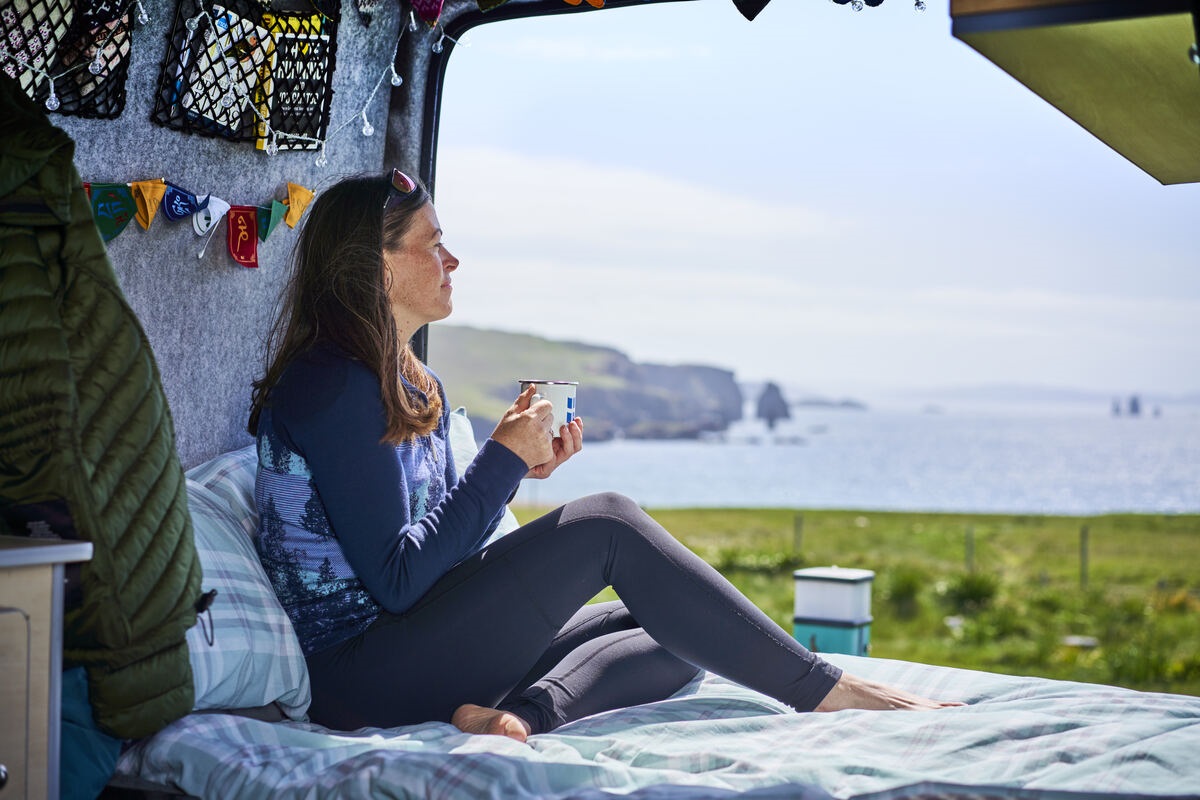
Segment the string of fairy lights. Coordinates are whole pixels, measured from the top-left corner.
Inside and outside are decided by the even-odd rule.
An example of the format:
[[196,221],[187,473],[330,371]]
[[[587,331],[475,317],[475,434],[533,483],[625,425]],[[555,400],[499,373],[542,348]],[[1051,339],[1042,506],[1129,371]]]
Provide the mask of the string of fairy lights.
[[[269,157],[280,153],[280,141],[296,141],[316,145],[319,150],[314,162],[317,167],[325,167],[328,162],[328,143],[350,125],[361,119],[361,135],[368,137],[374,134],[374,127],[370,121],[368,113],[380,88],[387,79],[392,87],[401,87],[404,78],[395,70],[395,60],[399,45],[406,31],[413,34],[420,28],[415,16],[410,10],[407,26],[402,25],[386,67],[381,73],[368,95],[360,110],[335,127],[322,138],[300,133],[280,131],[272,127],[269,119],[260,112],[243,85],[229,80],[230,90],[223,95],[220,102],[226,109],[240,103],[243,110],[249,109],[258,120],[263,130],[262,138],[268,140],[263,150]],[[433,54],[441,54],[444,50],[446,39],[459,44],[457,39],[447,35],[438,22],[432,25],[435,37],[430,47]],[[203,8],[200,13],[184,22],[190,36],[198,29],[200,20],[207,16],[210,24],[216,24],[207,8]]]
[[[328,163],[329,142],[357,121],[361,120],[360,132],[364,136],[373,136],[375,129],[369,118],[369,112],[384,81],[388,80],[392,88],[401,86],[404,78],[395,70],[395,58],[404,33],[415,34],[420,27],[414,12],[410,8],[407,23],[400,26],[400,31],[388,62],[359,110],[321,137],[295,132],[278,130],[272,126],[268,117],[262,114],[242,82],[230,79],[229,66],[222,60],[215,65],[226,73],[218,76],[229,88],[220,98],[219,103],[225,110],[239,104],[243,114],[247,109],[257,118],[261,138],[267,142],[261,147],[267,156],[275,156],[282,150],[281,142],[298,142],[312,146],[294,149],[318,150],[314,165],[324,168]],[[11,54],[4,43],[0,43],[0,61],[11,60],[49,84],[49,92],[44,104],[48,111],[56,111],[62,105],[55,88],[55,83],[84,68],[86,62],[78,62],[53,75],[30,62],[24,54]],[[118,26],[111,29],[107,37],[96,48],[94,56],[86,65],[91,74],[98,76],[106,69],[103,56],[108,46],[121,30]],[[202,2],[199,12],[185,21],[187,48],[204,19],[215,29],[217,21],[208,7]],[[430,49],[436,55],[443,54],[446,40],[459,44],[458,40],[446,34],[436,19],[431,25],[433,35]],[[117,18],[122,18],[136,6],[138,23],[145,27],[151,20],[140,0],[130,0]],[[838,5],[848,5],[853,11],[861,11],[866,6],[879,6],[884,0],[830,0]],[[926,11],[926,0],[913,0],[916,11]]]
[[[385,79],[394,87],[402,86],[404,78],[395,70],[395,61],[400,43],[406,33],[415,35],[420,25],[414,13],[409,10],[407,23],[400,26],[400,31],[387,63],[359,110],[328,131],[324,137],[273,129],[268,117],[262,114],[241,82],[230,80],[229,67],[224,61],[216,62],[217,67],[226,71],[219,79],[224,78],[229,88],[218,101],[224,109],[231,109],[239,103],[243,112],[248,109],[257,119],[266,141],[263,151],[269,156],[276,156],[281,150],[281,142],[293,141],[315,146],[303,149],[319,151],[313,163],[320,168],[328,164],[329,142],[351,125],[361,120],[360,133],[368,137],[374,135],[375,129],[368,114]],[[55,83],[84,68],[85,62],[79,62],[53,75],[33,64],[22,54],[12,54],[0,43],[0,61],[10,59],[49,84],[49,93],[43,105],[50,111],[55,111],[62,106],[55,89]],[[188,46],[204,19],[215,29],[217,22],[208,7],[201,3],[201,10],[184,22]],[[85,64],[91,74],[98,76],[107,68],[102,58],[106,48],[117,34],[115,27],[97,48],[93,59]],[[436,20],[431,26],[433,34],[430,49],[436,55],[443,54],[447,40],[459,44],[459,40],[447,34]],[[138,24],[145,26],[151,21],[140,0],[131,0],[117,18],[121,18],[136,6]]]
[[[865,6],[877,7],[882,4],[883,0],[829,0],[839,5],[848,5],[853,11],[858,12],[862,11]],[[914,9],[920,12],[924,12],[927,7],[926,0],[914,0]]]

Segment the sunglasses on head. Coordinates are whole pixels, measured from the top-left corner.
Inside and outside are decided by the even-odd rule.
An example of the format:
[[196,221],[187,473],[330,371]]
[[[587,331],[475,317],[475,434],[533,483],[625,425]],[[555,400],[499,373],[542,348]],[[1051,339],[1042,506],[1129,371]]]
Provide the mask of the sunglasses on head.
[[391,175],[389,193],[384,205],[385,210],[389,207],[394,200],[401,200],[417,190],[417,183],[410,176],[398,169],[393,169]]

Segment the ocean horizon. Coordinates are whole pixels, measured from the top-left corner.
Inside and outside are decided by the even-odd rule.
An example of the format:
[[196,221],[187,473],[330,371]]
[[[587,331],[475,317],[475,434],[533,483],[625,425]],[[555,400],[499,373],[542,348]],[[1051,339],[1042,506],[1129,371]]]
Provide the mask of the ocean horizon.
[[759,420],[745,419],[732,425],[723,438],[704,441],[618,440],[585,444],[585,450],[544,481],[525,480],[513,501],[518,504],[556,505],[586,494],[611,490],[626,494],[647,508],[828,508],[885,511],[1091,515],[1109,513],[1200,513],[1200,408],[1184,406],[1117,417],[1093,407],[1048,406],[1003,409],[977,408],[939,414],[925,411],[800,408],[771,431]]

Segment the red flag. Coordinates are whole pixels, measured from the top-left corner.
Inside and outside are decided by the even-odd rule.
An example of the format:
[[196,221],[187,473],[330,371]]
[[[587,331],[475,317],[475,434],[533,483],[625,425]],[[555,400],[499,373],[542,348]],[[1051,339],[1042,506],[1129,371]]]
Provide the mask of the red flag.
[[439,18],[445,0],[412,0],[412,6],[418,16],[428,24],[433,25]]
[[257,209],[251,206],[232,205],[227,216],[227,241],[230,254],[241,265],[248,268],[257,268],[257,234],[258,230]]

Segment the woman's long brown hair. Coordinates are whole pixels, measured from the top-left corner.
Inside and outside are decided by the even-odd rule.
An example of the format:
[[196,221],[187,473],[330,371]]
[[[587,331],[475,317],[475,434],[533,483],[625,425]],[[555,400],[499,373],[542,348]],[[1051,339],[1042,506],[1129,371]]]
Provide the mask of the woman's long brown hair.
[[[345,179],[321,193],[310,207],[292,256],[290,275],[280,298],[266,344],[264,377],[253,382],[252,401],[247,430],[256,436],[262,409],[270,403],[270,392],[291,362],[319,342],[330,342],[378,374],[388,426],[383,441],[396,444],[430,433],[438,425],[443,405],[436,385],[407,342],[399,342],[385,283],[382,250],[396,247],[410,227],[417,211],[431,200],[423,185],[404,197],[395,197],[384,213],[384,205],[392,193],[388,178],[362,177]],[[425,396],[416,396],[401,383],[400,375]]]

